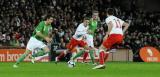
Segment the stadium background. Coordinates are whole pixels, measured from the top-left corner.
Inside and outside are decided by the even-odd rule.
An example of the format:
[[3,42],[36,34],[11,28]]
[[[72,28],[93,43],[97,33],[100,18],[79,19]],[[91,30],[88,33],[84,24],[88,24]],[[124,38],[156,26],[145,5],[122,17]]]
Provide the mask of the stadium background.
[[91,15],[92,10],[98,10],[100,14],[100,18],[101,22],[99,23],[98,28],[96,31],[96,35],[94,39],[94,43],[97,48],[100,44],[101,44],[103,36],[104,36],[107,29],[107,27],[104,23],[104,19],[106,18],[106,14],[105,13],[106,9],[111,7],[114,8],[116,16],[124,20],[132,20],[132,22],[130,26],[128,31],[126,32],[124,42],[120,45],[116,46],[116,48],[124,48],[131,49],[133,52],[134,56],[134,61],[141,61],[141,60],[138,53],[140,48],[146,46],[152,46],[158,49],[160,49],[160,12],[158,2],[160,1],[156,0],[122,0],[124,1],[118,0],[1,0],[0,3],[0,47],[1,49],[8,48],[24,48],[32,33],[36,25],[44,18],[46,14],[50,14],[54,15],[56,19],[52,24],[54,28],[54,33],[52,34],[56,37],[53,38],[53,47],[56,45],[60,49],[65,49],[66,44],[68,43],[74,32],[77,26],[81,21],[82,17],[86,14]]

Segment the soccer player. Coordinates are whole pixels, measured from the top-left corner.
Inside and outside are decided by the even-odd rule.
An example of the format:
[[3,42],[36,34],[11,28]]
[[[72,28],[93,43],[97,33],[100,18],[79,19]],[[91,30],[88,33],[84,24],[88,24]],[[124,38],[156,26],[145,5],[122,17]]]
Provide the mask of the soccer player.
[[[98,11],[93,11],[92,14],[92,18],[90,19],[89,26],[89,35],[88,33],[86,37],[87,39],[86,40],[89,47],[94,48],[93,38],[95,34],[95,30],[97,29],[98,21],[100,21],[99,16],[99,15]],[[89,53],[91,58],[92,63],[95,64],[94,59],[94,51],[90,51]],[[85,52],[83,56],[83,61],[84,63],[88,55],[88,52]]]
[[43,40],[44,40],[49,43],[51,42],[51,37],[50,37],[52,29],[51,23],[53,22],[53,17],[51,15],[47,15],[45,21],[41,21],[35,29],[33,33],[33,34],[28,42],[25,53],[22,55],[20,57],[13,66],[14,67],[16,68],[20,62],[22,62],[29,53],[34,51],[34,50],[38,48],[42,49],[43,50],[39,50],[37,53],[33,54],[32,55],[32,63],[34,63],[34,57],[42,56],[50,52],[50,51],[47,45],[44,44]]
[[[58,62],[60,58],[64,57],[66,54],[70,52],[73,53],[76,47],[78,46],[82,47],[87,50],[91,50],[91,48],[87,45],[86,41],[85,37],[86,39],[86,35],[88,32],[88,30],[89,26],[88,28],[89,22],[89,18],[85,17],[83,21],[83,23],[79,24],[79,26],[77,28],[75,33],[70,41],[67,45],[67,50],[63,52],[59,53],[61,54],[55,58],[55,62]],[[74,58],[74,59],[82,55],[85,51],[84,49],[83,51],[82,51],[77,54],[76,55]]]
[[[108,31],[106,33],[105,37],[103,38],[103,42],[99,48],[99,65],[98,65],[91,69],[104,69],[105,67],[105,63],[104,58],[105,54],[104,50],[105,51],[109,49],[115,44],[120,44],[123,40],[123,35],[128,28],[129,26],[129,24],[118,18],[112,15],[114,15],[114,10],[112,8],[108,8],[107,11],[107,16],[108,16],[105,21],[108,26]],[[124,26],[124,28],[122,31],[122,26]],[[108,58],[108,53],[106,54],[107,56]]]

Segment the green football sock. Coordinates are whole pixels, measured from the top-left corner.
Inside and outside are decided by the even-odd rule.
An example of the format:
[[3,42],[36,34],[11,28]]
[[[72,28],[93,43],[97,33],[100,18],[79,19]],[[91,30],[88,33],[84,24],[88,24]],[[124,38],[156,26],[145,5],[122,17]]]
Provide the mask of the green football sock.
[[39,50],[38,52],[32,55],[32,57],[36,57],[45,55],[46,54],[50,52],[46,52],[43,50]]
[[20,56],[20,59],[19,57],[15,64],[18,64],[23,61],[26,57],[31,51],[30,50],[26,50],[24,54]]
[[89,52],[91,59],[91,60],[94,65],[94,50],[90,50]]
[[76,59],[76,58],[81,56],[85,51],[86,50],[80,50],[80,52],[78,52],[75,56],[71,58],[72,60]]

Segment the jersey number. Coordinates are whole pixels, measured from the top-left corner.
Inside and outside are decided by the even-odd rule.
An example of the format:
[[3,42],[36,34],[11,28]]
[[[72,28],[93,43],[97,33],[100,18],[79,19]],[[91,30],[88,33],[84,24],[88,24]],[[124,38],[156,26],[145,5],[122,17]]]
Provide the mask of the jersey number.
[[121,24],[120,23],[119,19],[116,20],[115,18],[114,20],[116,24],[116,28],[122,28]]

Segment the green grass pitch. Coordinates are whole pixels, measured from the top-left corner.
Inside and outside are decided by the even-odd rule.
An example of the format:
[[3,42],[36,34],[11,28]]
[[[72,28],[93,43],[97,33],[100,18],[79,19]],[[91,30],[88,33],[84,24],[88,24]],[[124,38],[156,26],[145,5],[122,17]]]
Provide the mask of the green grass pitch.
[[160,77],[160,63],[148,63],[138,62],[140,63],[134,62],[110,62],[106,63],[106,69],[95,69],[97,70],[90,69],[94,66],[90,64],[87,64],[77,63],[75,68],[69,68],[65,62],[63,62],[56,64],[51,62],[47,63],[37,63],[33,64],[29,63],[21,63],[19,67],[18,68],[14,68],[11,66],[15,63],[2,63],[1,61],[0,66],[0,77]]

